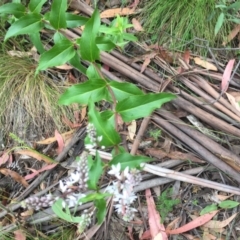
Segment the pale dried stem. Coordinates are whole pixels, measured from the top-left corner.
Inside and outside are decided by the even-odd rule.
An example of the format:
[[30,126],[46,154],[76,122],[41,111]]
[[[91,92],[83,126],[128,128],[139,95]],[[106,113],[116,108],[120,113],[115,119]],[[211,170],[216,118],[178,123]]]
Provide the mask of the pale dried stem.
[[[180,181],[182,181],[206,187],[225,192],[232,193],[238,195],[240,195],[240,189],[238,188],[222,184],[207,180],[187,175],[187,174],[177,172],[177,171],[172,170],[164,168],[149,164],[145,164],[142,170],[155,175],[172,179]],[[100,151],[99,152],[100,157],[107,160],[111,160],[112,158],[111,154],[106,152]],[[89,153],[95,155],[96,152],[93,152]]]

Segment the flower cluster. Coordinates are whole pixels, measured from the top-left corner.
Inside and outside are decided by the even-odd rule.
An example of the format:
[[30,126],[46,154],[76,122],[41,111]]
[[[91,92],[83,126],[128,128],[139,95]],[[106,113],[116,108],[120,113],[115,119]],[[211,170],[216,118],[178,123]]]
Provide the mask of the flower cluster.
[[29,198],[25,200],[23,204],[29,209],[40,210],[40,209],[52,206],[52,205],[56,199],[55,197],[54,197],[50,194],[48,194],[48,195],[40,197],[29,197]]
[[[59,186],[60,190],[63,194],[63,205],[64,209],[67,205],[70,208],[79,204],[79,199],[85,197],[85,195],[81,193],[83,193],[87,188],[88,174],[88,169],[87,160],[88,154],[87,152],[83,152],[80,157],[80,161],[75,161],[72,165],[73,170],[70,172],[69,176],[59,181]],[[39,198],[37,197],[30,197],[23,202],[24,206],[30,209],[39,210],[44,207],[48,207],[52,205],[58,198],[54,198],[52,195],[48,195]]]
[[81,219],[82,219],[78,224],[78,231],[80,235],[91,223],[91,218],[94,212],[95,211],[92,211],[88,212],[88,210],[84,210],[82,216],[81,214]]
[[134,216],[134,212],[138,211],[130,205],[135,201],[137,197],[134,192],[133,190],[134,186],[138,185],[141,182],[142,178],[139,171],[135,169],[133,169],[129,170],[129,167],[126,167],[124,171],[120,173],[121,167],[120,163],[119,163],[115,166],[113,165],[111,170],[107,174],[114,175],[117,179],[117,181],[114,181],[112,185],[108,186],[107,189],[108,192],[114,195],[113,201],[117,203],[114,206],[118,214],[122,214],[123,220],[127,221],[131,221],[132,220]]
[[87,160],[88,154],[87,152],[83,152],[80,157],[80,160],[78,161],[74,161],[71,167],[74,169],[71,171],[69,176],[59,181],[59,186],[62,193],[68,192],[72,192],[72,190],[75,190],[83,192],[86,191],[87,187],[88,175],[88,165]]
[[72,165],[73,170],[70,172],[69,176],[59,181],[59,185],[61,192],[65,194],[64,202],[63,203],[63,207],[67,206],[66,205],[70,208],[77,205],[79,202],[78,200],[83,197],[85,197],[85,194],[81,194],[87,190],[88,172],[88,165],[87,160],[88,154],[87,152],[83,152],[80,157],[80,161],[74,161]]
[[91,149],[96,149],[98,145],[99,141],[100,143],[102,139],[102,136],[97,136],[97,134],[95,126],[91,123],[89,123],[86,129],[87,131],[89,143],[87,143],[85,144],[85,148],[90,150]]

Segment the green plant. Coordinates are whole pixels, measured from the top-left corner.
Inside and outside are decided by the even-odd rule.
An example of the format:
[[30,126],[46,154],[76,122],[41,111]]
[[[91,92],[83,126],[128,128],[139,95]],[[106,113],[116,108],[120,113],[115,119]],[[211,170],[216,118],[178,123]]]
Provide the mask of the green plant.
[[215,27],[215,28],[214,32],[216,36],[223,25],[224,22],[232,22],[238,24],[240,24],[239,12],[240,8],[240,1],[233,2],[231,1],[225,0],[221,0],[215,7],[216,9],[220,9],[221,12],[218,17]]
[[150,130],[149,135],[150,133],[150,136],[154,138],[155,141],[158,141],[158,139],[161,135],[161,130],[159,129],[155,129],[157,130]]
[[169,212],[173,211],[173,209],[176,205],[180,203],[180,200],[178,199],[172,199],[172,188],[168,188],[159,196],[156,205],[157,209],[160,213],[161,217],[161,223],[163,223]]
[[[106,198],[113,194],[120,203],[114,207],[127,220],[131,219],[134,211],[128,204],[133,202],[136,198],[133,192],[133,182],[137,184],[140,180],[137,169],[141,164],[151,159],[141,156],[132,156],[120,146],[121,137],[118,131],[118,123],[120,118],[124,122],[129,122],[136,119],[148,116],[157,108],[174,98],[175,95],[168,93],[145,93],[133,84],[125,82],[121,83],[105,78],[100,71],[100,66],[97,62],[100,58],[100,51],[110,51],[117,45],[122,47],[128,42],[125,40],[137,40],[134,36],[127,33],[126,29],[130,26],[125,18],[117,17],[109,27],[101,26],[99,11],[95,10],[90,19],[67,13],[67,0],[53,0],[50,11],[42,16],[41,7],[47,0],[30,0],[27,7],[19,3],[9,3],[0,7],[0,14],[12,14],[15,18],[5,36],[5,41],[12,37],[22,34],[29,34],[30,39],[41,54],[35,75],[48,68],[60,65],[68,62],[88,77],[87,81],[70,87],[59,99],[59,103],[65,105],[76,103],[88,106],[88,117],[89,123],[87,129],[88,134],[85,140],[85,146],[88,152],[96,154],[94,159],[85,151],[76,162],[77,168],[68,178],[58,183],[63,194],[58,200],[49,195],[39,198],[30,198],[25,201],[25,205],[34,206],[38,210],[42,207],[53,205],[53,211],[61,218],[73,223],[78,223],[79,231],[83,231],[89,223],[92,213],[96,209],[96,216],[99,224],[103,221],[106,213]],[[49,50],[45,50],[40,38],[39,32],[45,27],[55,30],[53,47]],[[112,167],[108,174],[114,175],[117,179],[116,183],[105,193],[100,192],[99,182],[108,167]],[[70,209],[70,207],[90,201],[94,203],[95,208],[77,217]],[[64,36],[64,29],[78,26],[85,25],[83,33],[78,39],[70,40]],[[101,159],[99,149],[106,149],[111,150],[111,160],[108,164]],[[111,103],[111,110],[99,111],[102,101]],[[79,193],[73,192],[69,187],[81,180],[82,182],[78,186]],[[90,61],[90,65],[87,69],[81,64],[80,60]],[[94,191],[90,194],[85,195],[86,188]],[[120,183],[122,188],[118,187]]]
[[203,215],[212,211],[214,211],[220,209],[229,209],[234,208],[238,206],[239,206],[240,203],[235,201],[230,200],[226,200],[224,201],[223,201],[218,204],[212,204],[207,206],[203,209],[201,210],[200,215]]
[[207,51],[205,48],[207,43],[201,41],[203,40],[208,42],[210,47],[222,44],[225,38],[228,34],[228,32],[231,28],[225,21],[217,37],[214,34],[214,30],[217,19],[217,15],[213,15],[215,8],[216,0],[180,0],[150,0],[147,1],[141,14],[144,24],[144,28],[146,31],[147,37],[158,34],[155,41],[161,46],[166,46],[171,49],[184,51],[188,48],[196,52],[200,52],[205,55]]

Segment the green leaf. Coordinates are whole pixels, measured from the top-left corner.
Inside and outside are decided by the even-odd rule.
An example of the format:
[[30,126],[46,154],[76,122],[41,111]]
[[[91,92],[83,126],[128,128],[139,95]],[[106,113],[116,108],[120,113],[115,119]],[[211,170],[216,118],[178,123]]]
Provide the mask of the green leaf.
[[5,37],[4,41],[6,41],[8,38],[22,34],[31,34],[39,32],[43,27],[42,18],[43,17],[39,14],[32,13],[22,17],[11,25],[6,34]]
[[100,16],[98,10],[96,9],[91,17],[86,24],[80,40],[80,53],[82,58],[91,62],[95,61],[100,59],[100,51],[98,48],[96,44],[96,39],[100,25]]
[[237,1],[233,3],[226,8],[228,9],[232,9],[236,11],[238,11],[240,8],[240,1]]
[[110,110],[107,110],[102,112],[101,111],[100,115],[103,120],[107,121],[111,119],[114,119],[114,112]]
[[74,14],[69,13],[65,13],[67,25],[67,28],[74,28],[85,25],[86,23],[89,19],[89,18],[84,17]]
[[63,28],[67,28],[66,16],[65,13],[67,9],[67,0],[53,0],[50,13],[50,17],[49,20],[52,26],[57,30]]
[[[89,79],[96,79],[96,80],[101,78],[101,77],[99,73],[96,69],[96,67],[92,64],[91,63],[87,69],[86,74]],[[100,64],[99,66],[98,64],[100,70],[101,67]]]
[[31,41],[36,48],[39,53],[42,54],[44,51],[45,53],[45,50],[42,43],[41,39],[40,34],[38,31],[37,33],[31,34],[29,36]]
[[61,96],[59,100],[59,104],[68,105],[72,103],[88,104],[90,97],[92,102],[96,102],[107,98],[108,94],[109,94],[106,87],[106,82],[101,79],[96,80],[98,81],[93,81],[89,80],[83,83],[77,84],[72,86],[65,91]]
[[90,169],[89,170],[89,180],[87,181],[89,189],[93,190],[97,190],[98,188],[98,182],[103,172],[103,166],[102,161],[99,155],[98,150],[96,153],[95,160],[94,160],[92,165]]
[[208,206],[207,206],[203,209],[201,210],[200,214],[201,216],[210,212],[217,210],[218,208],[216,204],[212,204]]
[[115,165],[117,165],[119,162],[121,165],[121,170],[123,170],[127,167],[132,168],[139,168],[141,163],[143,163],[151,161],[153,159],[143,156],[134,156],[126,152],[122,153],[121,153],[114,157],[109,163],[110,166]]
[[6,4],[5,4],[1,6],[0,7],[0,14],[12,14],[17,18],[19,18],[25,15],[26,11],[26,10],[25,6],[19,3],[8,3]]
[[66,205],[65,210],[64,212],[63,209],[62,204],[63,200],[62,199],[58,199],[52,206],[52,209],[55,214],[60,218],[66,221],[73,223],[78,223],[82,221],[84,219],[81,217],[76,217],[72,216],[68,207]]
[[114,34],[119,34],[119,29],[114,27],[108,27],[104,25],[101,25],[99,29],[99,32],[107,34],[116,35]]
[[57,31],[56,31],[53,37],[54,43],[56,44],[62,41],[67,39],[63,34]]
[[44,70],[50,67],[57,66],[61,65],[65,63],[69,60],[74,57],[75,53],[74,47],[70,40],[61,40],[63,41],[59,42],[50,49],[50,50],[43,53],[40,58],[38,67],[37,68],[36,72],[37,74],[40,70]]
[[240,19],[238,18],[233,18],[231,19],[227,19],[230,21],[235,23],[240,24]]
[[215,26],[214,34],[217,35],[217,34],[222,26],[224,21],[225,14],[223,13],[221,13],[218,18],[217,21],[216,25]]
[[227,201],[222,201],[219,205],[220,208],[226,209],[230,209],[238,206],[240,203],[235,201],[229,200],[225,200]]
[[90,100],[89,106],[89,110],[88,114],[89,118],[89,121],[91,124],[92,122],[95,127],[97,132],[97,136],[102,136],[102,141],[100,142],[102,146],[108,147],[109,146],[114,146],[120,143],[121,140],[119,135],[117,131],[115,129],[115,123],[113,118],[112,120],[112,118],[106,121],[106,120],[101,117],[100,113],[96,110],[93,102],[91,101]]
[[155,109],[160,108],[162,104],[168,102],[176,97],[175,95],[168,93],[160,93],[158,94],[150,93],[145,95],[137,96],[131,96],[118,103],[116,107],[116,110],[121,116],[124,121],[127,122],[143,117],[149,116]]
[[109,84],[115,96],[118,101],[121,101],[126,98],[130,96],[137,95],[144,95],[144,94],[136,85],[129,83],[120,83],[115,81],[111,81]]
[[94,192],[96,193],[91,193],[89,194],[85,197],[81,198],[79,202],[84,203],[85,203],[97,200],[106,199],[104,198],[108,197],[112,195],[108,193],[104,193]]
[[132,41],[137,41],[138,40],[137,37],[136,38],[133,34],[127,33],[123,33],[122,35],[125,40]]
[[86,75],[86,71],[87,71],[86,67],[82,65],[80,61],[80,57],[77,52],[76,52],[75,56],[69,60],[69,64],[70,64],[77,69],[82,73],[85,75]]
[[219,8],[226,9],[228,7],[226,5],[220,4],[219,5],[215,5],[215,8]]
[[97,210],[96,216],[98,221],[97,224],[101,224],[104,220],[106,215],[106,200],[104,199],[97,199],[99,200],[95,200],[94,203],[95,206]]
[[107,37],[97,37],[96,39],[96,43],[98,48],[103,51],[107,51],[106,52],[110,51],[115,48],[115,44]]
[[42,8],[43,4],[47,2],[47,0],[31,0],[28,6],[29,10],[34,13],[40,13]]

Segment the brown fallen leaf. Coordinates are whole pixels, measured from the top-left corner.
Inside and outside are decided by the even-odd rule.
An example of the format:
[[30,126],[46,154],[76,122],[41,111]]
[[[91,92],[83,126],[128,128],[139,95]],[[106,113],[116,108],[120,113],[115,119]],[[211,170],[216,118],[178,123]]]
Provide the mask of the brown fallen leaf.
[[64,65],[56,66],[55,67],[55,68],[63,70],[69,70],[73,69],[73,67],[67,64],[62,64]]
[[27,180],[31,179],[33,178],[39,174],[40,173],[44,171],[45,171],[49,170],[53,168],[58,164],[50,164],[48,165],[47,165],[40,169],[39,170],[28,168],[26,168],[30,170],[34,173],[29,174],[24,177],[26,181]]
[[220,210],[216,210],[198,217],[192,221],[176,229],[170,230],[168,231],[167,229],[166,233],[171,235],[174,234],[178,234],[183,233],[196,228],[203,225],[211,220],[219,211]]
[[6,161],[7,163],[10,157],[8,152],[6,152],[8,151],[4,152],[0,158],[0,166],[6,163]]
[[191,51],[187,50],[183,53],[183,59],[188,65],[190,61],[190,52]]
[[57,140],[58,145],[57,152],[58,155],[63,151],[64,147],[64,140],[61,134],[56,130],[55,131],[55,136]]
[[19,150],[15,152],[22,155],[26,155],[36,159],[40,161],[42,161],[42,160],[49,164],[56,163],[57,163],[57,162],[49,157],[34,150],[30,149],[25,149],[23,150]]
[[15,238],[13,239],[18,240],[26,240],[26,234],[20,229],[14,231]]
[[141,32],[139,31],[144,31],[144,30],[140,22],[135,18],[133,18],[132,21],[133,26],[136,31]]
[[161,47],[160,46],[159,51],[158,57],[159,57],[168,63],[171,64],[174,62],[174,58],[171,56],[169,52]]
[[[52,138],[48,138],[44,140],[36,142],[37,144],[48,145],[52,143],[57,141],[56,137],[50,137]],[[76,130],[71,130],[67,132],[61,134],[64,140],[65,141],[70,138],[75,131]]]
[[137,124],[135,120],[134,120],[128,125],[127,129],[128,127],[128,134],[127,139],[134,140],[135,135],[137,127]]
[[153,59],[157,54],[158,53],[151,53],[146,55],[145,54],[145,59],[141,68],[141,71],[140,71],[142,74],[150,63],[152,58]]
[[87,112],[87,107],[83,107],[81,110],[81,117],[80,122],[81,122],[85,119]]
[[133,14],[135,13],[135,10],[134,9],[126,8],[117,8],[113,9],[110,9],[103,11],[100,15],[101,18],[112,18],[117,16],[118,15],[123,16]]
[[34,209],[29,209],[27,210],[23,212],[22,211],[20,215],[23,217],[28,217],[33,215],[34,211]]
[[203,227],[210,228],[214,228],[212,229],[219,228],[221,229],[227,226],[238,214],[239,213],[236,213],[234,214],[230,217],[225,220],[221,221],[212,220],[207,223],[203,225]]
[[17,182],[21,184],[25,187],[27,188],[29,185],[25,179],[19,174],[16,172],[6,168],[2,168],[1,170],[0,168],[0,171],[3,175],[8,176],[9,176]]
[[231,61],[230,59],[225,69],[222,77],[221,86],[221,92],[224,93],[227,91],[231,78],[232,69],[233,69],[235,61],[235,59],[231,59]]
[[240,111],[240,107],[239,102],[240,104],[240,98],[239,100],[240,96],[239,94],[239,96],[235,95],[236,97],[233,96],[233,93],[230,93],[232,94],[226,92],[227,97],[229,101],[233,106],[233,107],[239,111]]
[[7,53],[11,56],[22,58],[23,57],[28,57],[32,55],[32,53],[30,52],[23,52],[15,50],[10,50],[12,51],[7,51]]
[[207,61],[202,59],[198,57],[194,57],[196,58],[193,58],[195,63],[196,64],[208,70],[217,71],[218,71],[217,67],[213,64],[208,62]]
[[202,163],[204,163],[204,161],[196,157],[194,154],[190,153],[183,153],[178,151],[174,151],[169,153],[167,153],[164,151],[160,149],[153,148],[149,148],[145,150],[147,154],[148,154],[159,159],[161,159],[165,157],[168,157],[172,159],[189,160],[193,162]]
[[172,229],[176,228],[177,225],[178,227],[181,222],[181,218],[179,217],[178,217],[176,218],[171,222],[167,225],[166,230],[167,231],[171,230]]
[[234,38],[240,31],[240,24],[236,25],[232,31],[231,31],[227,37],[227,40],[223,42],[223,46],[226,46],[227,43],[234,39]]
[[151,235],[154,240],[166,240],[168,239],[167,234],[166,234],[164,225],[160,223],[161,221],[160,215],[159,214],[156,210],[156,208],[150,189],[146,189],[145,193],[148,209],[149,223],[150,231]]
[[200,240],[198,237],[188,234],[181,234],[188,240]]

